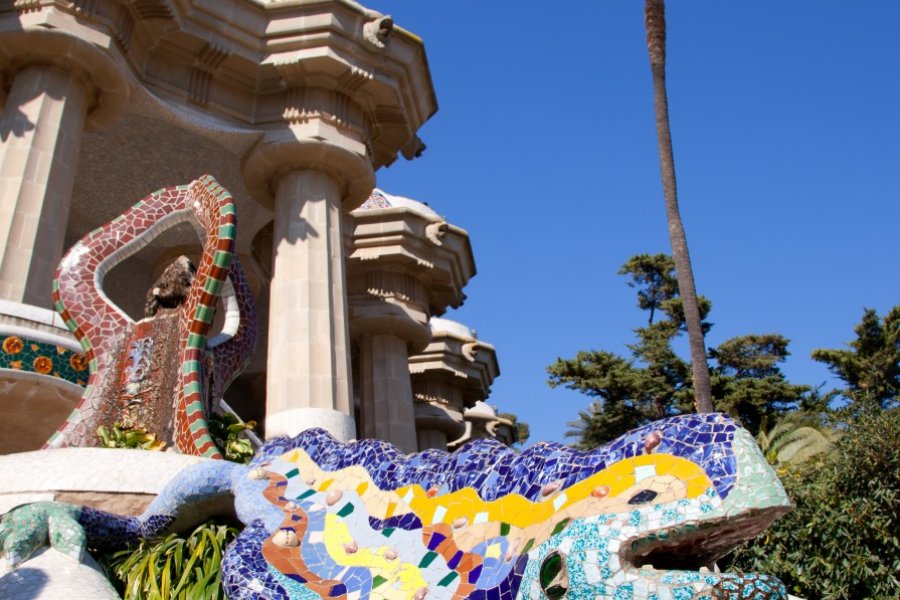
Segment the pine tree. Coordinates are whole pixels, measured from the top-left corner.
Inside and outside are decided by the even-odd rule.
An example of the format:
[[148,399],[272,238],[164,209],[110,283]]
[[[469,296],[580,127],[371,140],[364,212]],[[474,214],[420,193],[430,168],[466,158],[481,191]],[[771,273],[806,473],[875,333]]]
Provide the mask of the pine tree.
[[861,322],[855,329],[857,338],[849,343],[849,349],[817,349],[812,352],[812,358],[827,365],[830,370],[846,384],[845,388],[835,391],[854,404],[865,402],[874,404],[884,409],[900,404],[900,304],[890,310],[882,320],[874,309],[865,309]]
[[789,340],[778,334],[756,334],[731,338],[710,351],[710,357],[717,362],[711,377],[716,408],[736,417],[743,426],[755,433],[759,430],[766,417],[779,414],[799,407],[814,391],[809,386],[795,385],[788,382],[778,366],[789,356],[788,348]]
[[[560,358],[548,368],[550,387],[564,386],[595,398],[590,407],[579,412],[578,420],[569,422],[567,437],[575,438],[575,445],[584,448],[595,447],[629,430],[654,420],[691,411],[694,397],[691,366],[674,351],[671,343],[686,331],[683,308],[675,278],[675,268],[671,257],[663,254],[651,255],[632,256],[618,272],[629,277],[628,285],[636,289],[639,309],[649,312],[648,324],[635,330],[636,341],[628,346],[631,355],[627,357],[603,350],[581,351],[572,359]],[[710,358],[716,362],[711,379],[716,409],[729,413],[756,435],[765,418],[803,406],[818,406],[816,391],[807,386],[795,385],[787,381],[779,366],[788,356],[788,340],[777,334],[759,334],[733,338],[710,350]],[[712,306],[709,300],[699,295],[698,302],[704,332],[712,325],[705,320]]]

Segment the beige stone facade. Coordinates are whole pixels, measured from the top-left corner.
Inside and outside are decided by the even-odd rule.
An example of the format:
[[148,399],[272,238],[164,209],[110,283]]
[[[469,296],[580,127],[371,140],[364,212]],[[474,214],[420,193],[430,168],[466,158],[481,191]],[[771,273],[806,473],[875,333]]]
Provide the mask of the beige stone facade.
[[[237,251],[257,296],[261,318],[260,344],[251,364],[226,397],[242,417],[260,420],[266,435],[294,434],[309,426],[324,426],[341,439],[360,436],[385,438],[407,451],[443,446],[466,433],[462,412],[487,396],[498,370],[492,347],[471,340],[458,346],[469,366],[458,371],[476,382],[448,395],[445,403],[418,400],[418,389],[444,377],[438,363],[456,364],[455,349],[436,359],[434,318],[463,303],[463,288],[476,271],[467,234],[420,203],[386,195],[388,207],[359,209],[373,191],[376,170],[402,156],[411,160],[425,148],[415,133],[438,108],[421,39],[352,0],[222,0],[213,4],[199,0],[152,0],[147,2],[18,0],[0,5],[0,339],[14,335],[40,346],[78,351],[78,346],[51,310],[50,285],[63,252],[89,231],[121,214],[130,204],[161,187],[188,182],[205,173],[212,173],[236,198],[239,219]],[[24,433],[0,447],[0,453],[34,448],[74,406],[80,386],[49,373],[32,373],[7,365],[0,368],[0,417],[17,419]],[[148,286],[174,255],[198,253],[200,244],[192,228],[181,225],[168,230],[105,275],[104,288],[111,301],[137,319]],[[421,370],[420,353],[431,356],[428,369]],[[446,414],[427,417],[425,406]]]

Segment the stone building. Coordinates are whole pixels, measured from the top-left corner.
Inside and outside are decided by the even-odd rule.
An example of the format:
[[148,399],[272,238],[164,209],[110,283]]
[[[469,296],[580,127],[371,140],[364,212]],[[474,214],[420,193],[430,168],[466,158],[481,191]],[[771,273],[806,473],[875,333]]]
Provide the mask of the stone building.
[[[0,453],[37,449],[79,399],[88,374],[77,343],[51,307],[51,282],[64,250],[150,192],[210,173],[236,197],[239,219],[237,251],[256,295],[261,318],[259,346],[251,364],[225,397],[241,417],[259,420],[265,435],[294,434],[310,426],[324,427],[340,438],[380,437],[408,451],[445,445],[472,433],[462,413],[487,397],[492,380],[499,373],[493,347],[478,340],[466,327],[435,319],[464,300],[462,289],[476,270],[467,234],[425,205],[375,190],[375,171],[402,156],[412,160],[425,148],[415,133],[438,109],[422,40],[387,17],[350,0],[130,0],[18,0],[0,5],[0,341],[0,418],[15,423],[0,440]],[[109,299],[137,321],[149,285],[177,255],[198,255],[201,245],[192,227],[181,223],[128,253],[104,275],[103,288]]]

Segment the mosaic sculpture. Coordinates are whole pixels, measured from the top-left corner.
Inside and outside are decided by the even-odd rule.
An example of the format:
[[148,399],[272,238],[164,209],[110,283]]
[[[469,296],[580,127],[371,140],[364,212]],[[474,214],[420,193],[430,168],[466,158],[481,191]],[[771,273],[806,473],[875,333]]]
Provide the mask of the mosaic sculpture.
[[555,443],[540,443],[519,454],[493,440],[475,440],[451,454],[435,449],[407,456],[385,442],[370,440],[341,444],[321,429],[308,430],[295,438],[270,440],[248,466],[211,460],[187,469],[162,492],[142,516],[126,517],[69,505],[41,503],[15,509],[0,526],[0,537],[7,560],[16,564],[47,539],[60,551],[77,558],[86,547],[117,547],[185,523],[185,516],[218,496],[233,494],[235,512],[246,527],[226,551],[222,568],[226,594],[233,599],[432,599],[511,600],[515,599],[760,600],[787,598],[783,584],[770,576],[717,573],[707,567],[739,543],[756,535],[791,507],[783,489],[749,433],[721,413],[672,417],[636,430],[599,449],[583,453]]
[[[187,185],[165,188],[147,196],[115,220],[91,232],[72,247],[61,262],[53,286],[54,306],[82,346],[91,371],[81,402],[45,446],[50,448],[99,445],[96,432],[100,425],[110,428],[117,423],[147,430],[183,453],[219,458],[219,452],[207,430],[206,413],[250,359],[256,341],[256,313],[252,294],[234,251],[236,228],[235,208],[229,193],[209,175]],[[141,249],[163,230],[193,218],[206,234],[199,266],[194,270],[185,256],[177,259],[148,293],[147,318],[135,322],[110,300],[102,288],[103,277],[110,269]],[[222,333],[209,341],[207,337],[220,299],[226,311]]]

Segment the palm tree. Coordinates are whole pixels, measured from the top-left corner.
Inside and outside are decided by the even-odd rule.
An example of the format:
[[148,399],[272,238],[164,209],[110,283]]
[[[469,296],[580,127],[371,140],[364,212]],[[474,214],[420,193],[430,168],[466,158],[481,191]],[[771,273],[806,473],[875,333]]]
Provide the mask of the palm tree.
[[603,410],[600,402],[595,400],[585,409],[579,411],[577,420],[567,422],[566,424],[569,428],[564,434],[564,438],[575,438],[577,441],[572,445],[578,449],[583,450],[589,450],[599,445],[600,440],[595,439],[596,437],[594,430],[594,417]]
[[666,57],[666,32],[664,0],[645,0],[645,23],[647,35],[647,42],[653,81],[655,115],[662,180],[665,198],[668,225],[680,296],[682,297],[690,347],[696,412],[713,412],[713,408],[710,379],[700,313],[686,238],[678,206],[674,161],[669,123],[665,77]]
[[763,416],[757,442],[768,462],[773,465],[796,465],[816,455],[830,451],[834,442],[838,439],[840,433],[823,425],[816,418],[798,413],[791,413],[781,417],[771,429],[767,429],[767,419]]

